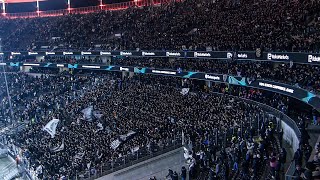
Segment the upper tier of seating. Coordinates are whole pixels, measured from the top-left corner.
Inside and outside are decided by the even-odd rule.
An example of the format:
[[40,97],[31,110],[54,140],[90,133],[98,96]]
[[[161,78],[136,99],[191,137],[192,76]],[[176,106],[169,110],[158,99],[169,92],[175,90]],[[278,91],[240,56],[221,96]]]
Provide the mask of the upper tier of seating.
[[131,8],[119,11],[112,11],[88,14],[68,15],[56,17],[33,18],[27,19],[0,19],[0,36],[5,50],[26,50],[43,48],[50,49],[87,49],[125,49],[129,50],[142,49],[183,49],[204,50],[209,47],[215,50],[253,50],[260,47],[267,51],[319,51],[320,39],[319,22],[320,2],[315,0],[308,1],[296,0],[285,1],[245,0],[187,0],[182,2],[163,5],[156,7]]

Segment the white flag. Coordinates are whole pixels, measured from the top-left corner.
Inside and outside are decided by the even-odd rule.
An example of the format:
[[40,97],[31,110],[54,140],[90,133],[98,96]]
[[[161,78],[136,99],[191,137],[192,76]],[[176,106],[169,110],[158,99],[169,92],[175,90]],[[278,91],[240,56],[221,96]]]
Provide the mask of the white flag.
[[190,89],[191,88],[182,88],[181,92],[179,92],[183,95],[189,94],[188,93]]
[[50,150],[53,152],[58,152],[64,149],[64,140],[63,140],[60,146],[55,147]]
[[185,143],[185,136],[183,130],[182,132],[182,145],[186,144]]
[[51,136],[51,138],[55,138],[54,137],[56,133],[56,128],[58,124],[59,120],[60,119],[54,119],[52,120],[48,123],[47,124],[43,129],[43,130],[48,132]]
[[97,124],[98,130],[97,131],[103,130],[103,126],[100,122]]
[[82,159],[85,154],[84,152],[79,152],[73,157],[76,159],[82,160]]
[[112,141],[110,145],[111,148],[115,150],[116,149],[118,148],[121,143],[118,139],[113,141]]
[[93,116],[98,119],[99,119],[103,116],[102,112],[98,111],[93,111]]
[[120,139],[123,141],[126,141],[127,138],[137,133],[131,130],[126,134],[122,135],[120,135]]
[[84,119],[90,121],[92,120],[92,116],[93,106],[90,106],[86,108],[81,111],[83,114]]
[[37,174],[42,174],[43,168],[42,170],[42,165],[39,165],[36,169]]
[[137,147],[131,148],[131,152],[133,153],[138,151],[139,150],[139,146],[135,146]]

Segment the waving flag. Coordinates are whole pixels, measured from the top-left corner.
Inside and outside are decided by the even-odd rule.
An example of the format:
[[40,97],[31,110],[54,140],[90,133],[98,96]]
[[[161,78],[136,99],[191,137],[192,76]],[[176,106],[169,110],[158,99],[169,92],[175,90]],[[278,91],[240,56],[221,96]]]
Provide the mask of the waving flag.
[[182,88],[181,92],[179,92],[183,95],[189,94],[188,93],[190,89],[191,88]]
[[131,130],[126,134],[122,135],[120,135],[120,139],[123,141],[126,141],[128,137],[130,137],[135,134],[137,133]]
[[63,140],[60,146],[55,147],[50,150],[53,152],[58,152],[63,150],[64,148],[64,140]]
[[54,137],[56,133],[56,128],[58,124],[59,120],[60,119],[54,119],[49,122],[47,124],[43,129],[43,130],[48,132],[51,136],[51,138],[55,138]]
[[88,121],[92,121],[93,106],[90,106],[86,108],[81,111],[83,114],[84,119]]
[[112,141],[110,145],[110,147],[114,150],[118,148],[120,146],[121,142],[117,139],[117,140]]
[[103,115],[101,111],[94,110],[96,111],[92,111],[94,112],[92,113],[95,118],[100,119]]

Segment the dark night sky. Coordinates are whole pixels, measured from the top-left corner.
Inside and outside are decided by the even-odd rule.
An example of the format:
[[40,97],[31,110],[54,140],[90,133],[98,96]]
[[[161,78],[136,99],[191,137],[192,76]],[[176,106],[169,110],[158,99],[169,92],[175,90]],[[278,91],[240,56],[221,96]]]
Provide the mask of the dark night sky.
[[[17,3],[8,3],[6,7],[6,9],[7,13],[24,12],[35,12],[36,10],[36,0],[35,2]],[[48,0],[44,1],[40,1],[40,10],[42,11],[51,10],[66,9],[67,7],[67,1],[69,0]],[[70,0],[71,2],[71,7],[74,8],[80,7],[97,6],[99,5],[99,0]],[[123,2],[132,1],[130,0],[103,0],[103,3],[106,4],[116,3]],[[14,0],[17,1],[25,1],[23,0]],[[2,4],[0,8],[2,12]],[[26,0],[29,1],[33,1],[31,0]]]

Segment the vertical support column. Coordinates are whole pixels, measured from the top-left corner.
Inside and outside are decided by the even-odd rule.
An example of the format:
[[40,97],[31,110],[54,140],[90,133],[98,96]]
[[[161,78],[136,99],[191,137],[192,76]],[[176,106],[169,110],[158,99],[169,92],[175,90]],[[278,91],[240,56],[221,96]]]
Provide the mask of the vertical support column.
[[99,4],[100,10],[102,10],[104,5],[103,4],[103,0],[99,0],[100,2],[100,6]]
[[69,71],[69,69],[64,67],[60,67],[62,68],[59,68],[59,72]]
[[68,0],[68,12],[70,15],[71,11],[71,7],[70,0]]
[[6,11],[5,0],[2,0],[2,11],[3,9],[2,15],[5,16],[6,16]]
[[39,0],[37,0],[37,15],[39,18],[40,14],[40,9],[39,4]]
[[22,67],[22,71],[26,73],[29,73],[31,68],[33,67],[31,66],[20,66]]
[[122,74],[122,79],[124,79],[130,74],[127,72],[123,71]]
[[208,88],[212,88],[211,87],[212,82],[210,81],[206,81],[206,84]]
[[111,57],[107,56],[100,56],[101,59],[103,64],[108,65],[110,65],[111,59]]
[[129,76],[130,78],[134,76],[134,72],[129,72]]
[[43,56],[36,56],[35,58],[36,62],[42,62],[40,61],[44,60],[45,57]]

